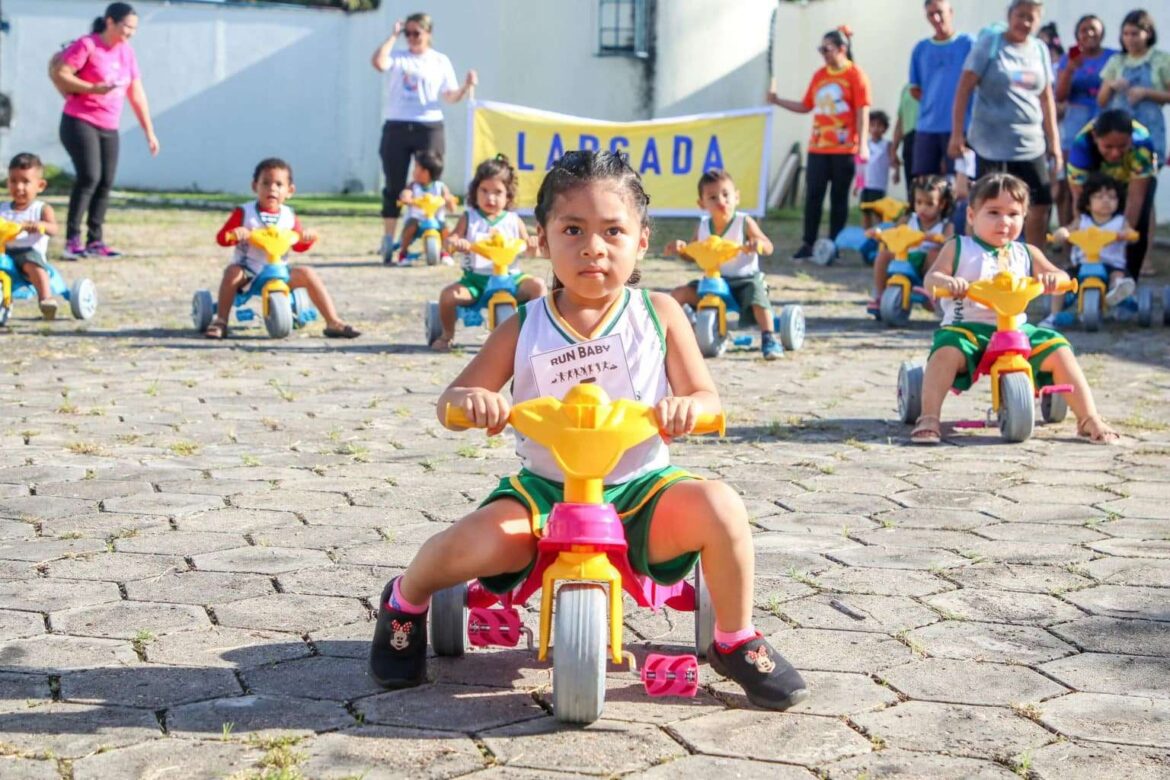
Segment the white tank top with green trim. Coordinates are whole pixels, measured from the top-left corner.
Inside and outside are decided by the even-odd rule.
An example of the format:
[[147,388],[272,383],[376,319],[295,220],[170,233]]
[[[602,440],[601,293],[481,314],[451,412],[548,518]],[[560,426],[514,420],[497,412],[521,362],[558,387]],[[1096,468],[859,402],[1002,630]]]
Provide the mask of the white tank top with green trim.
[[[22,223],[37,221],[41,221],[45,202],[38,200],[34,200],[23,209],[17,211],[10,200],[0,205],[0,218],[13,222]],[[8,242],[7,246],[16,249],[32,248],[46,259],[50,238],[47,234],[39,233],[31,233],[25,230]]]
[[[506,238],[521,238],[521,218],[515,212],[505,211],[493,218],[486,217],[477,208],[471,207],[466,210],[467,220],[467,229],[466,238],[471,244],[489,237],[492,232],[496,232]],[[471,273],[489,275],[493,273],[493,266],[489,260],[473,252],[469,252],[462,256],[461,264],[464,270]],[[509,274],[518,273],[518,263],[513,263],[508,270]]]
[[[425,185],[413,180],[409,185],[412,195],[412,200],[416,200],[427,194],[443,197],[444,193],[444,184],[440,181],[434,181],[429,184]],[[422,221],[427,217],[422,209],[412,205],[407,205],[406,218]],[[444,205],[435,214],[435,219],[442,223],[446,216],[446,209]]]
[[[941,219],[928,229],[921,226],[921,221],[916,213],[910,216],[907,224],[911,229],[921,231],[928,234],[935,233],[941,234],[945,226],[945,220]],[[926,239],[917,247],[913,251],[928,253],[940,248],[943,244]]]
[[[720,272],[723,277],[730,278],[738,278],[751,277],[759,272],[759,265],[758,254],[754,252],[743,252],[720,266]],[[746,214],[737,211],[720,237],[741,245],[745,242],[745,232]],[[712,234],[710,215],[701,218],[697,233],[697,240],[702,241]]]
[[[521,325],[515,354],[512,393],[514,403],[549,395],[561,399],[569,389],[583,381],[598,383],[612,398],[625,397],[653,406],[670,394],[665,365],[666,344],[664,331],[646,291],[625,288],[623,295],[589,338],[577,333],[556,310],[553,294],[528,302],[521,310]],[[624,483],[669,465],[668,449],[660,437],[655,436],[627,452],[604,481],[608,485]],[[564,482],[564,475],[548,450],[516,432],[516,450],[527,470],[552,481]],[[555,353],[555,364],[550,366],[547,353]],[[609,353],[620,343],[621,356]]]
[[[1032,273],[1031,258],[1027,244],[1015,240],[1000,250],[986,247],[972,237],[955,237],[955,258],[952,271],[953,276],[973,282],[994,277],[999,270],[999,258],[1001,251],[1006,251],[1007,267],[1014,275],[1031,277]],[[940,301],[944,315],[942,325],[969,323],[996,324],[996,316],[993,310],[966,298],[958,300],[945,298]],[[1016,326],[1026,323],[1026,315],[1022,314],[1016,318]]]

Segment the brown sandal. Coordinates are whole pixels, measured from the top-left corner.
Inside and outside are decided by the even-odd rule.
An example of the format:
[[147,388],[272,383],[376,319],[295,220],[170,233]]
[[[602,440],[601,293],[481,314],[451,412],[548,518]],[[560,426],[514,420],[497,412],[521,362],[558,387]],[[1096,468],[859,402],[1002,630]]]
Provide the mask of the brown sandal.
[[221,340],[227,337],[228,331],[228,323],[221,319],[216,319],[210,323],[204,333],[205,337],[214,340]]
[[432,351],[444,353],[451,351],[453,346],[453,339],[444,336],[440,336],[430,343],[429,347]]
[[932,446],[940,444],[942,439],[939,417],[931,415],[920,415],[917,420],[915,427],[911,433],[910,440],[912,444]]
[[[1086,438],[1092,443],[1105,445],[1117,443],[1121,435],[1105,423],[1099,415],[1093,415],[1077,421],[1077,433],[1079,437]],[[1096,430],[1091,432],[1087,429],[1090,423],[1096,423]]]

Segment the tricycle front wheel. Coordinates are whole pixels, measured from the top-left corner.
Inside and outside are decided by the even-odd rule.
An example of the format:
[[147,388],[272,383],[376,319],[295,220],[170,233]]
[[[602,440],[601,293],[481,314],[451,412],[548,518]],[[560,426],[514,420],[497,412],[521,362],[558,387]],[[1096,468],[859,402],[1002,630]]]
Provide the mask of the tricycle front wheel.
[[1032,436],[1035,420],[1035,413],[1033,387],[1029,376],[1021,371],[1000,376],[1000,404],[999,417],[1001,437],[1008,442],[1023,442]]
[[607,595],[603,588],[590,584],[572,583],[561,586],[557,593],[555,607],[553,685],[554,713],[559,721],[571,723],[592,723],[599,718],[604,706],[607,639]]
[[431,602],[431,642],[436,654],[440,656],[463,656],[465,649],[466,630],[468,619],[468,583],[461,583],[434,593]]

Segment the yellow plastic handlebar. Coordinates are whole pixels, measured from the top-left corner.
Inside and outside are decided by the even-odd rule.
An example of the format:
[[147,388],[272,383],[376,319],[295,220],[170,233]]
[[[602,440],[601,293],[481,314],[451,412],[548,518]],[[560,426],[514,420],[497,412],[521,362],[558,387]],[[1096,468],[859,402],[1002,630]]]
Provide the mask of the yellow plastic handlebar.
[[268,226],[249,232],[248,242],[265,252],[269,263],[277,263],[287,254],[291,247],[300,241],[301,237],[297,232],[290,229],[273,226]]
[[876,212],[883,222],[891,222],[895,220],[909,208],[908,204],[888,196],[875,201],[862,204],[860,209]]
[[399,205],[407,205],[420,209],[427,219],[433,219],[439,210],[446,205],[446,199],[440,196],[430,193],[426,193],[414,199],[409,203],[404,203],[399,200]]
[[741,244],[713,234],[700,241],[692,241],[683,248],[681,254],[691,259],[699,265],[707,277],[714,278],[720,275],[719,270],[720,266],[742,253],[744,249]]
[[497,231],[492,231],[489,237],[480,240],[471,245],[471,251],[487,259],[492,263],[494,274],[498,276],[505,275],[516,257],[528,249],[528,242],[521,238],[509,238],[505,237]]
[[[1119,240],[1124,240],[1128,242],[1136,241],[1141,236],[1135,231],[1120,232],[1102,229],[1095,225],[1091,225],[1090,227],[1068,232],[1067,241],[1081,249],[1089,262],[1099,262],[1100,256],[1105,247]],[[1055,238],[1049,235],[1049,241]]]
[[[520,433],[547,448],[565,475],[565,501],[577,503],[602,503],[603,480],[616,466],[626,451],[656,435],[661,435],[654,408],[628,399],[610,401],[604,390],[594,384],[583,384],[570,389],[562,402],[548,396],[523,402],[512,408],[508,420]],[[725,415],[720,414],[702,414],[693,433],[725,433]],[[476,427],[462,409],[448,405],[444,413],[446,425],[457,428]]]
[[900,225],[886,230],[875,229],[871,231],[873,238],[885,244],[894,255],[896,259],[907,260],[911,250],[919,246],[929,238],[933,240],[934,236],[913,228],[908,225]]
[[0,251],[6,251],[7,244],[18,236],[25,229],[20,223],[14,222],[8,220],[0,219]]
[[[1002,330],[1010,330],[1014,328],[1014,319],[1025,311],[1029,303],[1034,299],[1045,293],[1044,285],[1035,279],[1015,275],[1007,271],[1001,271],[990,279],[984,279],[970,284],[966,292],[966,297],[993,310],[997,316],[997,329]],[[1078,288],[1077,280],[1071,279],[1056,286],[1055,293],[1076,292]],[[938,298],[954,298],[953,294],[945,288],[935,287],[931,293]]]

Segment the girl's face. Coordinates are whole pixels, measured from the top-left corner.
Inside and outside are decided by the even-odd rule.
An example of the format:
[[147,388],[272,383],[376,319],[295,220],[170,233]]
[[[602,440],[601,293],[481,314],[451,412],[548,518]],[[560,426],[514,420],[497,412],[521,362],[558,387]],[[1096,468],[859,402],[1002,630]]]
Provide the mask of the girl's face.
[[942,208],[942,199],[940,193],[935,190],[928,191],[916,190],[914,197],[914,210],[921,224],[928,225],[933,225],[940,219]]
[[620,190],[612,180],[600,180],[583,184],[557,196],[546,225],[538,228],[538,240],[543,253],[550,258],[554,273],[570,294],[583,299],[595,300],[615,297],[629,280],[637,263],[646,253],[649,242],[649,227],[643,227],[628,195]]
[[818,51],[822,56],[826,64],[831,67],[836,68],[842,67],[847,60],[846,51],[835,43],[831,38],[826,37],[822,39],[821,45],[818,47]]
[[1101,22],[1096,19],[1090,19],[1082,23],[1078,29],[1076,35],[1077,43],[1083,54],[1091,55],[1096,53],[1101,48],[1101,39],[1103,32],[1103,27]]
[[432,183],[432,177],[429,171],[424,167],[416,163],[412,169],[412,174],[414,181],[424,186]]
[[1096,222],[1103,222],[1113,217],[1117,212],[1120,204],[1120,200],[1117,191],[1111,187],[1105,187],[1094,192],[1089,199],[1089,211]]
[[136,32],[138,21],[137,15],[133,14],[127,14],[121,22],[116,22],[110,17],[106,17],[106,33],[111,36],[113,42],[126,42],[130,40]]
[[508,201],[507,188],[503,180],[499,178],[488,178],[481,181],[477,187],[475,203],[478,209],[486,215],[493,216],[502,213],[505,209]]
[[1136,25],[1128,24],[1123,26],[1121,34],[1122,43],[1127,53],[1134,55],[1140,55],[1145,53],[1149,45],[1149,35],[1147,32]]
[[1010,39],[1019,42],[1034,34],[1039,29],[1042,16],[1042,5],[1023,4],[1015,7],[1009,14],[1008,21],[1009,34]]
[[1026,213],[1025,205],[1011,196],[1008,192],[1002,191],[998,196],[982,201],[977,208],[968,207],[968,220],[976,237],[988,244],[997,247],[1005,245],[1016,239],[1021,233]]
[[1094,135],[1095,144],[1103,160],[1110,164],[1117,164],[1130,151],[1132,144],[1132,134],[1121,132],[1113,132],[1100,136]]
[[413,53],[418,54],[422,53],[429,49],[431,44],[431,33],[425,29],[417,22],[411,21],[406,24],[404,28],[403,33],[407,40],[409,50]]
[[725,219],[730,219],[734,214],[739,198],[739,194],[734,185],[728,179],[704,184],[699,202],[700,207],[712,214],[717,214]]

